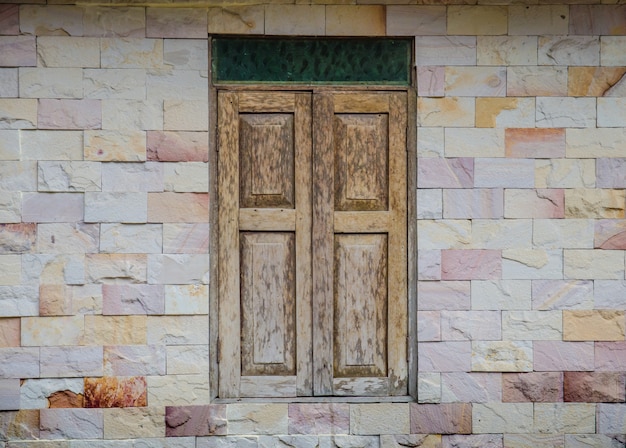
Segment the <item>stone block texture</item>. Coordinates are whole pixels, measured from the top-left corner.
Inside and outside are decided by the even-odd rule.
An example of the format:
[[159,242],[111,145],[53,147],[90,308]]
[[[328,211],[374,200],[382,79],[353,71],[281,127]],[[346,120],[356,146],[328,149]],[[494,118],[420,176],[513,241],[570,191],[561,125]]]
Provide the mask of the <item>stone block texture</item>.
[[[558,447],[625,448],[626,428],[626,6],[622,0],[289,0],[151,1],[3,0],[0,5],[0,448],[44,448],[373,447],[475,448]],[[417,145],[417,165],[407,182],[417,202],[410,205],[416,231],[414,305],[409,308],[417,328],[410,382],[416,396],[384,401],[302,400],[221,402],[214,399],[217,377],[213,265],[217,244],[213,208],[216,203],[215,97],[210,78],[210,35],[414,37],[415,96],[409,120]]]

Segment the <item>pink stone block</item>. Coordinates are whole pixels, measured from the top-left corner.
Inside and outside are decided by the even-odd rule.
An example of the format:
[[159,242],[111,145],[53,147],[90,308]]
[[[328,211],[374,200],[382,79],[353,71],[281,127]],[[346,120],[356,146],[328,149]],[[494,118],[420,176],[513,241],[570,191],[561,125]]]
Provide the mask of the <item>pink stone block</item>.
[[24,221],[33,222],[78,222],[83,220],[84,212],[84,201],[82,193],[27,193],[23,195],[22,206],[22,217]]
[[502,376],[502,402],[559,402],[563,401],[563,374],[560,372],[529,372],[527,373],[504,373]]
[[33,36],[0,36],[0,67],[20,67],[35,66],[37,65],[36,42],[36,38]]
[[500,279],[502,276],[502,260],[501,251],[497,250],[442,250],[442,280],[479,280]]
[[417,66],[417,84],[418,96],[429,97],[443,97],[445,94],[445,87],[444,83],[445,77],[445,67],[441,66]]
[[509,128],[505,130],[505,152],[507,157],[518,158],[560,158],[565,157],[565,129],[537,128]]
[[622,220],[608,220],[597,220],[595,223],[594,248],[610,250],[626,250],[626,221]]
[[154,8],[148,7],[146,11],[146,37],[159,38],[206,38],[208,30],[208,10],[197,8]]
[[182,437],[227,435],[227,431],[226,408],[226,404],[215,404],[213,405],[189,406],[167,406],[165,412],[166,437]]
[[103,377],[99,378],[84,378],[85,404],[85,408],[102,408],[125,407],[143,407],[147,406],[147,385],[145,377]]
[[288,406],[289,430],[289,434],[348,434],[350,429],[350,415],[349,404],[345,403],[293,403]]
[[36,223],[20,223],[18,224],[0,224],[0,254],[15,253],[28,253],[34,250],[35,246],[37,227]]
[[103,315],[137,315],[164,314],[165,310],[165,298],[163,285],[131,284],[106,284],[102,286],[103,300]]
[[563,189],[507,189],[504,194],[504,218],[564,218],[565,212],[565,198]]
[[422,342],[429,341],[441,341],[441,326],[440,311],[419,311],[417,314],[418,340]]
[[43,439],[101,439],[104,434],[104,424],[103,411],[100,409],[73,409],[42,409],[40,416],[40,437]]
[[422,404],[410,403],[410,427],[411,433],[426,434],[470,434],[472,431],[472,405],[468,403],[434,404]]
[[0,5],[0,35],[19,35],[19,5]]
[[626,342],[620,341],[618,342],[596,342],[595,349],[595,371],[626,371]]
[[16,317],[11,317],[9,318],[0,318],[0,347],[20,347],[20,341],[21,337],[20,335],[21,327],[20,325],[21,319]]
[[626,401],[626,372],[564,372],[564,381],[563,385],[564,391],[564,401],[569,402],[581,402],[585,403],[602,402],[622,402]]
[[626,188],[626,158],[598,158],[596,161],[596,186],[599,188]]
[[573,5],[570,7],[569,28],[569,33],[577,35],[626,35],[626,5]]
[[422,281],[418,283],[418,310],[469,310],[471,307],[471,285],[469,281],[454,281],[432,282]]
[[179,224],[165,224],[163,230],[163,254],[193,254],[208,253],[210,236],[210,227],[208,223],[198,223],[192,224],[183,223]]
[[166,358],[165,347],[161,345],[128,345],[126,346],[105,346],[103,354],[104,374],[112,376],[131,376],[162,375],[166,375]]
[[474,158],[418,158],[418,188],[471,188],[474,184]]
[[181,222],[192,223],[205,223],[209,221],[209,195],[205,193],[174,193],[166,192],[164,193],[148,193],[148,222],[163,223]]
[[501,401],[501,374],[489,372],[452,372],[441,374],[442,392],[442,402],[483,403]]
[[101,101],[92,99],[82,99],[78,100],[70,99],[40,99],[38,109],[38,127],[41,129],[65,129],[69,130],[76,129],[80,130],[87,129],[100,129],[102,125],[102,118]]
[[208,133],[204,132],[194,132],[152,131],[147,131],[147,157],[149,161],[176,162],[194,161],[203,162],[208,162]]
[[471,342],[466,341],[452,342],[430,342],[418,343],[418,367],[420,372],[467,372],[471,370]]
[[504,193],[503,189],[445,189],[443,192],[443,217],[447,219],[497,219],[503,217],[504,209]]
[[594,342],[542,341],[533,341],[533,363],[535,371],[589,371],[594,370]]

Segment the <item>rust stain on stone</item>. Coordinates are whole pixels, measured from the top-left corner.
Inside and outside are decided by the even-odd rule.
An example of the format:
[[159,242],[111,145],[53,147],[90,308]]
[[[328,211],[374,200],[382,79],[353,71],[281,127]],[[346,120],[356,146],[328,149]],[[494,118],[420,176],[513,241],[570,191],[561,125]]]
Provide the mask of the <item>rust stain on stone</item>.
[[84,396],[81,394],[77,394],[73,392],[68,390],[58,391],[53,393],[47,397],[49,404],[49,408],[82,408],[84,404]]
[[84,378],[85,402],[83,407],[90,408],[134,407],[143,407],[147,406],[147,386],[145,377],[104,377],[100,378]]

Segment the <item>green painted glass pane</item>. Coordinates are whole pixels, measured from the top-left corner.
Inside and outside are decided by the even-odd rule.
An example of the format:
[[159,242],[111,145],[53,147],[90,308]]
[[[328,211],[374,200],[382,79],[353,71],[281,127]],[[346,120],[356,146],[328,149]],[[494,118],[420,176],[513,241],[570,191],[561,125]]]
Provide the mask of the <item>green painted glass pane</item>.
[[281,38],[214,38],[212,48],[213,82],[258,83],[301,83],[310,84],[343,83],[409,85],[412,43],[411,39],[339,38],[314,39],[310,38],[287,39]]

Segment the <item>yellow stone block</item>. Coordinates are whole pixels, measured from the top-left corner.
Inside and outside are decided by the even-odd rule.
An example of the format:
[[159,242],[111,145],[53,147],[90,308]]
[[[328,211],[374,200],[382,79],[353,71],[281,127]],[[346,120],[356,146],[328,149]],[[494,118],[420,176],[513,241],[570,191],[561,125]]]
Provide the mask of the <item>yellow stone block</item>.
[[508,98],[476,98],[476,127],[496,127],[497,117],[502,114],[503,111],[512,111],[518,108],[519,99],[507,97]]
[[448,35],[502,35],[507,34],[508,24],[508,10],[506,6],[492,6],[454,5],[448,7],[448,14],[447,31]]
[[322,5],[267,5],[265,11],[265,33],[269,35],[324,35],[325,29],[325,7]]
[[470,127],[474,126],[475,110],[475,98],[465,97],[424,98],[418,98],[418,126]]
[[607,92],[626,74],[626,67],[568,67],[568,95],[576,97],[586,96],[599,97],[603,96]]
[[85,345],[143,345],[147,344],[147,316],[143,315],[125,316],[113,316],[85,315],[85,334],[84,341]]
[[210,8],[208,14],[208,33],[235,34],[264,34],[264,8],[261,6],[229,6],[222,8]]
[[564,340],[571,341],[623,341],[626,337],[626,320],[624,311],[608,310],[563,310],[563,320]]
[[626,191],[621,189],[565,189],[565,218],[622,218],[626,217],[625,213],[626,201]]
[[165,417],[165,407],[159,406],[157,407],[140,407],[118,408],[104,409],[104,439],[111,439],[150,438],[158,438],[165,437],[165,425],[163,424]]
[[330,5],[326,7],[326,35],[347,36],[384,36],[386,32],[386,18],[384,6],[380,5],[350,6],[352,5]]

